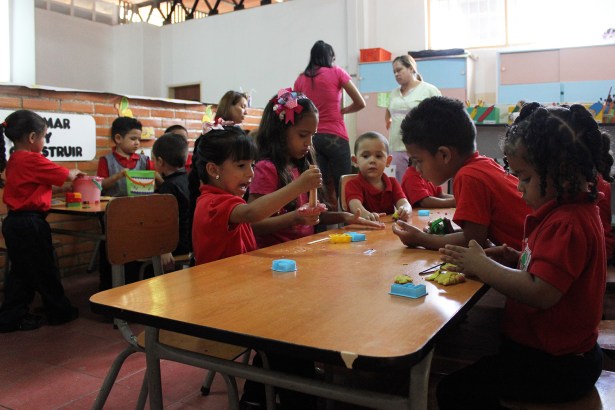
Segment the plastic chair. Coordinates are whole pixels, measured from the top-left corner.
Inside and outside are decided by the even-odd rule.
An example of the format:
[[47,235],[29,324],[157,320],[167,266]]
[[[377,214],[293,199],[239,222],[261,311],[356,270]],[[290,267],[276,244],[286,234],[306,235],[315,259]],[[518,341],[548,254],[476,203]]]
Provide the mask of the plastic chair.
[[[172,251],[176,246],[178,239],[178,212],[176,199],[171,195],[154,195],[114,198],[108,205],[105,217],[107,256],[112,268],[112,287],[122,286],[125,282],[123,264],[142,259],[151,259],[155,276],[163,273],[160,255]],[[247,352],[246,348],[222,343],[167,331],[160,331],[160,342],[187,352],[203,354],[223,359],[234,360]],[[124,362],[128,356],[136,352],[144,352],[146,348],[143,334],[135,336],[125,320],[114,319],[114,322],[129,346],[117,356],[110,368],[92,408],[102,409]],[[230,407],[238,408],[238,394],[235,379],[226,375],[222,375],[227,385]],[[144,409],[148,391],[147,378],[145,375],[136,408]]]
[[357,174],[345,174],[340,177],[339,197],[340,199],[340,209],[344,211],[348,212],[348,207],[346,202],[346,198],[345,187],[348,182],[349,181],[357,177]]

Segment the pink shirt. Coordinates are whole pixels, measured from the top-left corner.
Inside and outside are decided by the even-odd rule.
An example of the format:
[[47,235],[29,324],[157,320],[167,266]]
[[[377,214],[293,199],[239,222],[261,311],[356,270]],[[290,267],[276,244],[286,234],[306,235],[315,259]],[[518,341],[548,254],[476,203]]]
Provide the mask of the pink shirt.
[[[275,191],[280,188],[277,170],[274,164],[268,160],[262,160],[256,163],[254,171],[254,176],[249,188],[251,194],[265,195]],[[314,227],[305,225],[295,225],[267,235],[256,235],[256,240],[259,247],[260,248],[296,239],[314,234]],[[296,209],[308,202],[308,196],[305,192],[296,199]],[[292,169],[293,180],[299,177],[299,172],[297,168]],[[281,208],[274,216],[280,215],[286,213],[287,209]]]
[[311,99],[319,111],[319,122],[317,132],[332,134],[339,136],[346,140],[349,140],[343,118],[341,113],[342,87],[351,80],[349,74],[344,70],[336,65],[332,67],[323,67],[319,68],[317,75],[312,78],[306,77],[303,73],[298,77],[294,85],[294,90],[304,93],[307,97]]

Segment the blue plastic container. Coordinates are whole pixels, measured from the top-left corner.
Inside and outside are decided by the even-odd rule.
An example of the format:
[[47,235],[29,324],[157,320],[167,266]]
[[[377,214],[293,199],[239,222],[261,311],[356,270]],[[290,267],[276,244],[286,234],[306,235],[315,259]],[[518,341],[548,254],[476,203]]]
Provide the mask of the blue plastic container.
[[272,261],[272,270],[279,272],[291,272],[296,271],[296,263],[294,260],[286,259],[281,259],[277,260]]
[[361,233],[353,232],[346,232],[348,233],[346,234],[351,236],[351,241],[354,242],[365,241],[366,239],[366,235]]
[[426,286],[423,284],[416,285],[412,283],[401,284],[393,283],[391,287],[389,294],[393,295],[406,297],[411,298],[419,298],[427,295]]
[[418,216],[429,216],[430,214],[430,210],[424,209],[420,210],[418,210]]

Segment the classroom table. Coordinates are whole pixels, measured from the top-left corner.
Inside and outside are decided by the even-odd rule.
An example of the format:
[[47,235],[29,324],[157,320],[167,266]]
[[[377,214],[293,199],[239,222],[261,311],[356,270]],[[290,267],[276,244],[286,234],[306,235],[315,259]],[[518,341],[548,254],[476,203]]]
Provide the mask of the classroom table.
[[[142,324],[146,327],[146,350],[151,409],[162,409],[162,398],[159,361],[160,352],[172,353],[158,342],[158,330],[164,329],[248,347],[261,351],[272,351],[328,364],[375,371],[402,369],[411,373],[410,395],[403,397],[340,386],[325,381],[308,379],[212,358],[205,359],[211,370],[333,399],[375,408],[390,409],[427,408],[428,377],[435,338],[478,300],[487,289],[486,285],[471,279],[458,285],[442,286],[428,281],[418,272],[440,263],[438,252],[405,247],[391,231],[391,219],[387,217],[385,230],[371,230],[353,226],[326,232],[175,272],[98,293],[89,298],[94,312]],[[390,287],[396,275],[409,274],[415,283],[425,283],[428,295],[415,299],[389,295]],[[345,230],[366,233],[366,241],[336,244],[326,241],[314,241]],[[439,216],[452,216],[453,209],[431,211],[431,216],[419,217],[414,210],[412,224],[421,227]],[[291,259],[296,261],[297,271],[284,273],[272,271],[272,260]]]

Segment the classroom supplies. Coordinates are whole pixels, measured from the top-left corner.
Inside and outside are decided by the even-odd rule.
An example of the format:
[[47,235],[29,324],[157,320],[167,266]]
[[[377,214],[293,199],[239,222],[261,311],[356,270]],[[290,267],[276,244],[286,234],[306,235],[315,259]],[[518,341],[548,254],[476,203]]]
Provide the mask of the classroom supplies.
[[100,198],[102,189],[102,185],[103,178],[95,176],[83,176],[76,178],[73,182],[73,189],[75,193],[80,193],[83,203],[96,203],[100,202]]
[[82,206],[82,197],[81,193],[77,192],[67,192],[65,197],[65,201],[66,207],[71,208],[81,208]]
[[430,214],[430,210],[426,209],[422,209],[424,210],[418,210],[418,216],[429,216]]
[[155,171],[151,170],[126,170],[126,180],[128,196],[132,196],[145,195],[154,193],[155,183]]
[[277,259],[279,260],[274,260],[272,263],[272,270],[279,272],[292,272],[297,270],[296,263],[296,261],[289,259]]
[[403,284],[393,283],[390,290],[389,294],[392,295],[405,297],[410,298],[419,298],[427,295],[426,285],[420,284],[416,285],[410,282]]
[[429,276],[425,278],[426,280],[433,281],[439,284],[446,286],[452,285],[465,282],[465,276],[458,272],[447,270],[456,265],[454,265],[447,263],[441,266],[438,270]]

